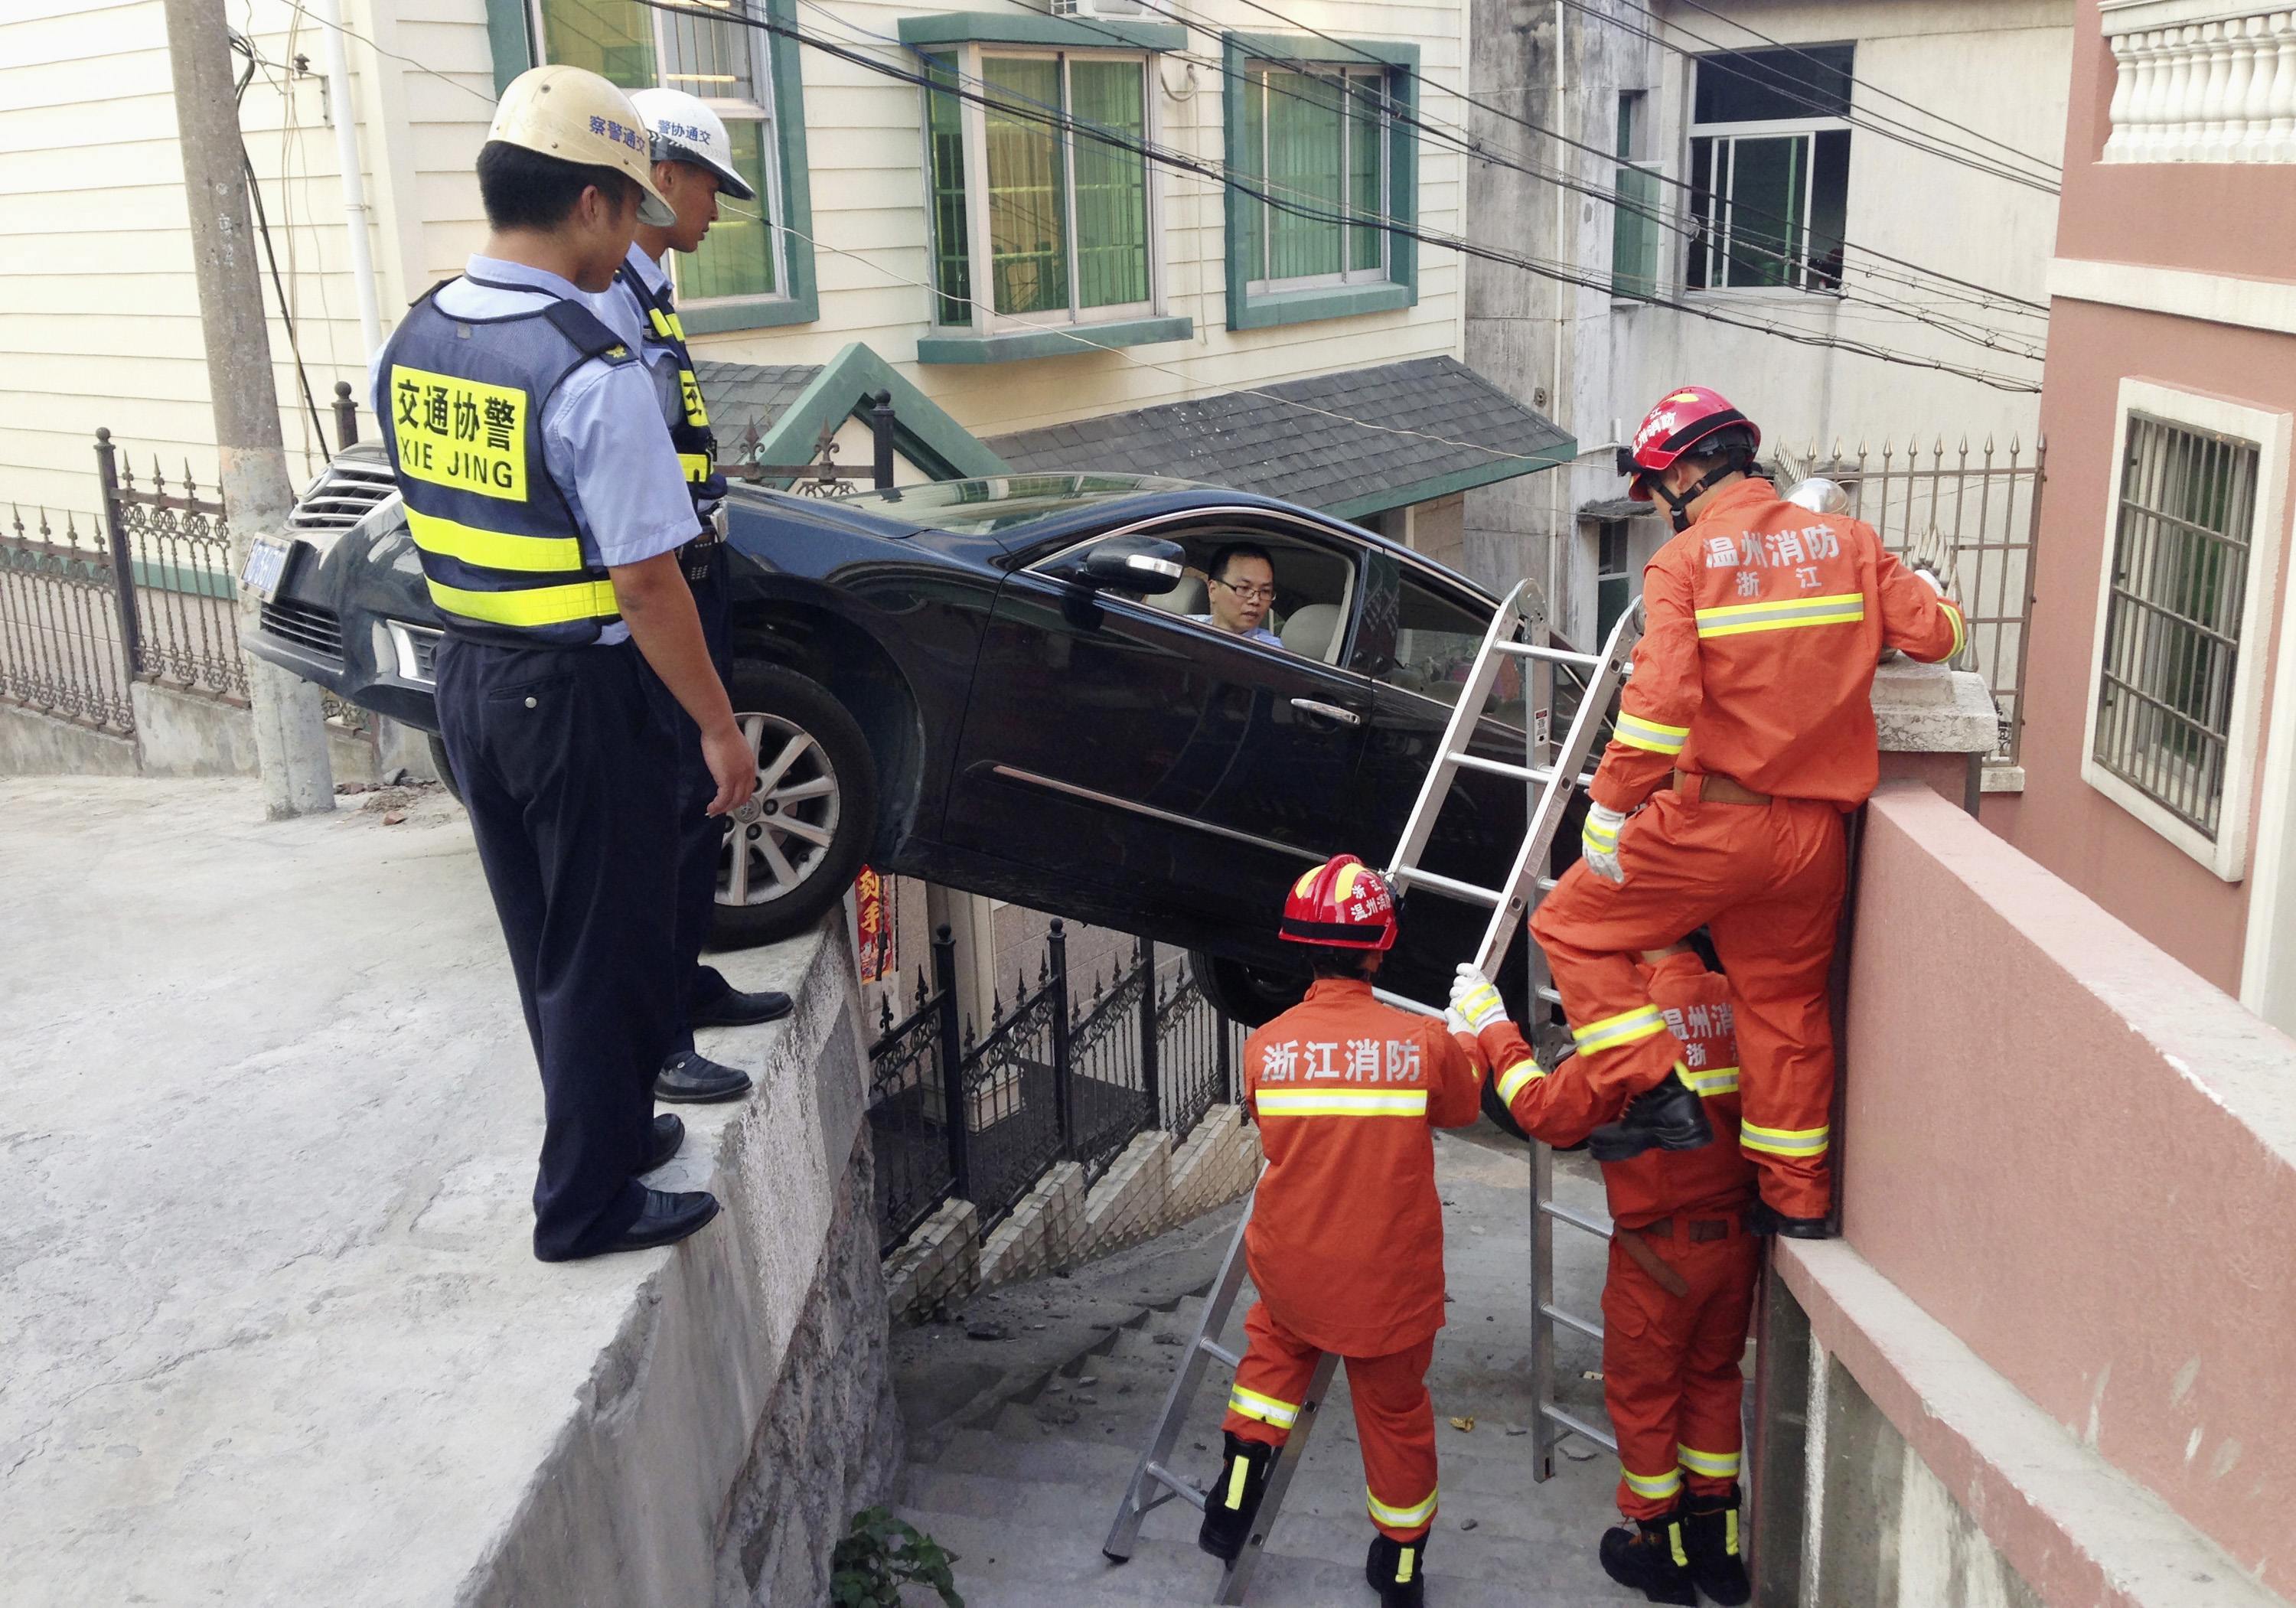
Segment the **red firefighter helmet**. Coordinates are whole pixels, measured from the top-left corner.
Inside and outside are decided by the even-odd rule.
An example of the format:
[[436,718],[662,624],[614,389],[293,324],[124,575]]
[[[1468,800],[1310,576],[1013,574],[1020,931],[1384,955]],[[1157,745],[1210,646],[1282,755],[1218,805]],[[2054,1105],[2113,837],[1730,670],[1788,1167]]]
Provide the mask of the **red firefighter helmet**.
[[1718,392],[1701,386],[1686,386],[1668,394],[1645,414],[1635,435],[1631,447],[1620,451],[1620,473],[1630,478],[1629,498],[1653,502],[1655,480],[1699,443],[1734,426],[1751,438],[1746,447],[1750,455],[1760,446],[1760,430]]
[[1395,898],[1385,879],[1353,855],[1342,853],[1297,880],[1289,895],[1278,933],[1285,940],[1331,948],[1386,951],[1393,947],[1398,931]]

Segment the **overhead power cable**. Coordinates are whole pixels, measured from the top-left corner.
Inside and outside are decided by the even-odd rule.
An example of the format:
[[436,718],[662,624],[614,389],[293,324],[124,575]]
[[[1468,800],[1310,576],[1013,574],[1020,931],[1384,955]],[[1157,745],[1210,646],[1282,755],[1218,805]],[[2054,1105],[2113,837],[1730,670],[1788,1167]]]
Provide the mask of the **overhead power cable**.
[[[1680,223],[1659,209],[1626,200],[1616,192],[1533,160],[1519,152],[1423,120],[1384,94],[1382,104],[1391,118],[1480,160],[1564,187],[1621,211],[1625,211],[1693,243],[1705,237],[1702,226]],[[1970,315],[1923,309],[1906,298],[1863,294],[1842,284],[1819,292],[1836,301],[1875,308],[1936,329],[1951,337],[1984,349],[2037,362],[2044,359],[2045,349],[2030,344],[2032,337],[1992,327]],[[1225,61],[1185,52],[1166,53],[1207,68],[1250,94],[1262,86],[1229,68]],[[1333,64],[1262,54],[1254,57],[1308,76],[1328,78]],[[1914,279],[1881,273],[1848,262],[1846,243],[1841,272],[1894,283],[1911,290],[1933,288]],[[1148,8],[1192,27],[1210,26],[1150,0],[1138,0]],[[1122,44],[1124,37],[1081,16],[1072,20]],[[1324,104],[1269,83],[1268,92],[1321,107]],[[1993,303],[1972,297],[1954,297],[1955,300],[1996,312]],[[1739,205],[1733,211],[1775,217]],[[898,45],[900,42],[859,29],[871,37]],[[1800,227],[1790,219],[1779,218],[1790,229]],[[825,8],[808,0],[812,8],[828,14]]]
[[[1431,78],[1418,70],[1387,62],[1354,43],[1291,18],[1258,0],[1241,0],[1249,8],[1348,52],[1357,58],[1402,72],[1422,86],[1446,94],[1485,113],[1570,148],[1615,164],[1620,162],[1620,155],[1548,127],[1509,110]],[[2022,309],[2046,320],[2050,311],[2047,304],[2001,291],[1845,239],[1844,249],[1922,275],[1931,280],[1975,292],[2006,308]],[[1695,194],[1696,185],[1665,174],[1644,168],[1662,185]],[[1761,215],[1767,221],[1787,222],[1780,215],[1765,211]],[[1196,25],[1217,33],[1218,28],[1199,21]],[[1156,0],[1141,0],[1152,6]]]
[[[1738,54],[1736,62],[1725,62],[1678,44],[1654,30],[1659,20],[1646,11],[1638,12],[1647,26],[1638,26],[1583,0],[1558,0],[1580,13],[1622,29],[1632,29],[1637,36],[1699,65],[1702,70],[1715,70],[1765,90],[1798,99],[1815,116],[1839,117],[1853,127],[1983,174],[2054,195],[2061,193],[2057,184],[2008,168],[1997,160],[1909,130],[1911,127],[1871,111],[1833,112],[1810,97],[1810,91],[1786,74],[1744,59],[1744,53],[1693,32],[1678,22],[1668,21],[1665,28],[1715,52]],[[1758,71],[1767,75],[1767,82],[1754,76]]]
[[[641,4],[666,13],[729,21],[788,38],[876,74],[896,79],[1128,152],[1160,165],[1219,182],[1274,208],[1317,221],[1342,225],[1378,222],[1390,233],[1609,294],[1614,289],[1608,282],[1399,220],[1308,208],[1281,199],[1253,180],[1226,172],[1218,163],[1160,146],[1130,134],[1085,122],[1057,110],[1029,110],[1003,91],[993,94],[873,59],[861,51],[769,17],[661,0],[638,0]],[[1715,323],[1767,333],[1800,344],[1840,349],[1899,365],[1952,373],[1999,390],[2037,394],[2038,386],[1990,372],[1856,340],[1791,329],[1652,294],[1636,294],[1632,299],[1676,310]]]

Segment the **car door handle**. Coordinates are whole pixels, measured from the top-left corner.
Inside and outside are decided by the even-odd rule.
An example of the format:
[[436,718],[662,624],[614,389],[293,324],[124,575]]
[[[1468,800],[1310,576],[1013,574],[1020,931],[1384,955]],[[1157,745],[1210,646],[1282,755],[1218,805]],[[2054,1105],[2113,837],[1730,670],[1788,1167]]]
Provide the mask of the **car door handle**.
[[1290,700],[1292,707],[1302,712],[1332,719],[1350,726],[1360,726],[1363,718],[1357,713],[1340,706],[1302,697],[1295,697]]

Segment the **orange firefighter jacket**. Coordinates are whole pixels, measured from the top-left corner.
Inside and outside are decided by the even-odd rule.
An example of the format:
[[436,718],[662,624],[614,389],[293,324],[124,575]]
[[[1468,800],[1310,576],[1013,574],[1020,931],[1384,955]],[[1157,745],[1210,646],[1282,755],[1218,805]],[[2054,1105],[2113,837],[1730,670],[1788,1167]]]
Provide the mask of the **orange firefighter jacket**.
[[1759,793],[1856,807],[1878,781],[1877,734],[1869,694],[1882,650],[1894,647],[1923,662],[1948,659],[1965,644],[1964,616],[1886,549],[1870,525],[1780,501],[1769,481],[1751,478],[1721,489],[1693,524],[1662,546],[1644,572],[1647,630],[1636,650],[1618,723],[1589,792],[1597,804],[1630,812],[1679,770],[1730,776]]
[[[1683,1079],[1703,1100],[1716,1140],[1686,1153],[1655,1150],[1602,1168],[1611,1214],[1622,1226],[1637,1228],[1679,1213],[1724,1213],[1750,1205],[1755,1191],[1755,1168],[1741,1151],[1737,1054],[1728,982],[1707,970],[1695,956],[1685,952],[1644,969],[1652,1000],[1685,1048]],[[1548,1144],[1574,1144],[1618,1114],[1621,1102],[1595,1092],[1586,1075],[1582,1057],[1568,1057],[1552,1074],[1540,1072],[1514,1023],[1503,1021],[1485,1030],[1478,1044],[1516,1121]]]
[[1320,1350],[1358,1358],[1387,1355],[1429,1340],[1444,1323],[1445,1292],[1440,1204],[1434,1180],[1432,1128],[1464,1127],[1479,1116],[1481,1075],[1473,1058],[1440,1021],[1381,1005],[1365,981],[1319,979],[1301,1003],[1250,1035],[1244,1048],[1245,1097],[1260,1128],[1267,1165],[1258,1188],[1247,1237],[1249,1273],[1268,1308],[1287,1330]]

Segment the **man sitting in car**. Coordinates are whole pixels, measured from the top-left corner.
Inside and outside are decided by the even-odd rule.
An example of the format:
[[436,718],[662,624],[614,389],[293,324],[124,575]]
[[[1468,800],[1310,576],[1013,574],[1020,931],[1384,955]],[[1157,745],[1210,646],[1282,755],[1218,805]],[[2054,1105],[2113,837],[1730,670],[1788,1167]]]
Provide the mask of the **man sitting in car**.
[[1283,646],[1279,637],[1264,624],[1271,609],[1275,594],[1273,564],[1267,551],[1248,544],[1229,544],[1218,550],[1207,571],[1209,615],[1190,615],[1194,621],[1210,624],[1221,630],[1274,646]]

